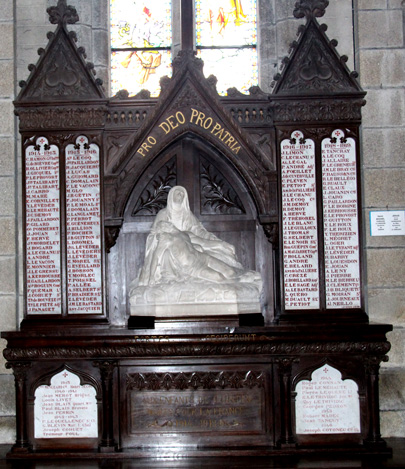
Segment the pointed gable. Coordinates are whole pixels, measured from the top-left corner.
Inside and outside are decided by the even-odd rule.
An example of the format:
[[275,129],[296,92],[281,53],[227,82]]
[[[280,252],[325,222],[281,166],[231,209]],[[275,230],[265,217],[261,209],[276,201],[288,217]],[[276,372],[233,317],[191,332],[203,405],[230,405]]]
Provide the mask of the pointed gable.
[[120,193],[115,201],[116,211],[122,213],[126,201],[136,181],[152,161],[173,142],[187,135],[192,135],[209,144],[221,154],[241,174],[249,187],[262,214],[269,211],[271,203],[268,188],[263,182],[263,175],[276,171],[272,165],[271,155],[265,155],[253,142],[249,136],[222,105],[215,87],[216,77],[205,78],[202,71],[203,62],[195,56],[193,51],[181,51],[173,62],[173,75],[171,79],[164,77],[161,81],[161,93],[154,108],[138,131],[130,137],[127,143],[109,164],[105,171],[106,176],[119,175],[120,185]]
[[86,57],[84,48],[75,46],[76,34],[67,30],[66,23],[73,24],[77,22],[79,18],[74,7],[66,6],[66,0],[59,0],[57,6],[48,8],[51,23],[59,25],[54,33],[48,33],[49,42],[46,48],[38,51],[40,55],[37,65],[30,65],[31,74],[26,82],[20,82],[22,89],[17,99],[17,103],[31,102],[72,101],[87,99],[99,99],[104,97],[101,80],[94,78],[93,64],[84,62]]
[[335,48],[337,41],[328,39],[325,33],[327,25],[320,25],[315,18],[323,15],[328,2],[312,2],[308,0],[302,0],[297,3],[294,15],[298,18],[306,16],[307,24],[299,28],[300,36],[299,41],[292,43],[292,54],[283,60],[284,68],[281,74],[274,77],[277,81],[273,94],[278,95],[292,96],[303,95],[327,95],[341,93],[357,93],[362,91],[355,78],[358,73],[349,71],[346,65],[347,57],[339,55]]

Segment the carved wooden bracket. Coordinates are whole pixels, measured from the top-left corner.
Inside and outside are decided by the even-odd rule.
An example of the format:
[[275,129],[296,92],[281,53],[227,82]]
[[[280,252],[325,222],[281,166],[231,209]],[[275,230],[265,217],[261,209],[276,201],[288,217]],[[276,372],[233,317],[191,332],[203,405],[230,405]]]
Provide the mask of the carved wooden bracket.
[[278,247],[279,235],[279,226],[277,222],[272,222],[270,223],[264,223],[262,224],[264,232],[268,240],[273,246],[275,249]]
[[115,225],[116,226],[105,226],[105,248],[107,253],[109,253],[111,249],[116,243],[117,238],[118,238],[121,226],[120,224],[119,226]]

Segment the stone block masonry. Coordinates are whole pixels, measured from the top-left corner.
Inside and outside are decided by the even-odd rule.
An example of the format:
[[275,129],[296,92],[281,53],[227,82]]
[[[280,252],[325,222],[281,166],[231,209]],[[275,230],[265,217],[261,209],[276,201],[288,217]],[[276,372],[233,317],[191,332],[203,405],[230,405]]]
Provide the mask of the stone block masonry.
[[[405,116],[404,29],[405,5],[403,1],[371,0],[359,0],[356,14],[357,26],[357,52],[356,61],[359,65],[361,86],[367,91],[367,105],[364,109],[363,118],[363,169],[364,191],[364,219],[368,220],[370,210],[405,210],[404,175]],[[403,377],[405,370],[405,355],[404,351],[405,335],[405,307],[404,236],[380,237],[372,237],[366,232],[367,266],[368,310],[371,321],[393,323],[394,331],[387,336],[392,345],[389,362],[383,365],[381,372],[380,405],[381,409],[381,429],[384,437],[402,437],[405,433],[405,389],[403,385]],[[369,230],[368,222],[365,227]]]

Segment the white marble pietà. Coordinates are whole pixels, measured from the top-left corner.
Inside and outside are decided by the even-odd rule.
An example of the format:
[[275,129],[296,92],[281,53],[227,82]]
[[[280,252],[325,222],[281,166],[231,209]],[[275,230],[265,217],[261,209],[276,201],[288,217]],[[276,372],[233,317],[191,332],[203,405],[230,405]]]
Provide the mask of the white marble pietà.
[[260,273],[244,269],[235,255],[235,247],[207,231],[190,210],[187,192],[183,186],[175,186],[169,191],[167,207],[159,211],[147,239],[144,263],[139,275],[130,285],[129,298],[131,315],[148,315],[158,317],[184,317],[226,315],[260,312],[260,297],[262,282]]

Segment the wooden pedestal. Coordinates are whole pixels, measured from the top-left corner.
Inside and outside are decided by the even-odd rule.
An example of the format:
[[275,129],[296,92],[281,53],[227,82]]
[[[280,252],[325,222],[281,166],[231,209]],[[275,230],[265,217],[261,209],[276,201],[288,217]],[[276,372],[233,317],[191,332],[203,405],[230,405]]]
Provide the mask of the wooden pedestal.
[[[384,336],[391,328],[386,325],[363,325],[352,324],[335,326],[280,326],[230,329],[225,327],[184,329],[180,332],[167,329],[150,331],[103,327],[90,329],[59,328],[52,333],[37,330],[3,333],[8,342],[5,356],[16,377],[17,438],[9,456],[13,458],[48,457],[52,454],[74,457],[98,453],[110,458],[153,455],[158,450],[161,456],[224,455],[259,455],[304,453],[314,451],[342,451],[376,452],[387,451],[379,429],[378,368],[390,347]],[[309,380],[314,372],[325,365],[340,371],[343,379],[352,379],[358,387],[359,423],[359,432],[302,434],[296,432],[296,386],[302,379]],[[80,384],[93,386],[96,391],[98,436],[90,438],[35,438],[35,400],[38,387],[50,384],[52,377],[66,370],[80,378]]]

